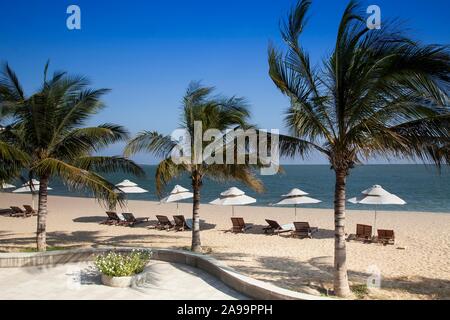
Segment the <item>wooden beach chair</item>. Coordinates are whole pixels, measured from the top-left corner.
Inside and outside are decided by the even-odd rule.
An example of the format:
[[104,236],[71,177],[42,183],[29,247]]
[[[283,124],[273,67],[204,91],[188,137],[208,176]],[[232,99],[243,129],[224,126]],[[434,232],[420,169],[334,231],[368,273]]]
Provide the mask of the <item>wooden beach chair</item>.
[[372,239],[372,226],[368,225],[358,224],[357,223],[356,230],[355,240],[360,241],[366,242],[370,242]]
[[24,210],[17,206],[11,206],[12,213],[9,215],[12,217],[27,217],[27,213]]
[[231,219],[232,223],[232,227],[230,231],[234,233],[242,233],[251,228],[252,226],[245,223],[244,219],[239,217],[232,217]]
[[133,227],[135,225],[149,220],[149,218],[148,217],[144,217],[136,218],[133,213],[129,212],[125,212],[121,214],[123,215],[124,220],[121,219],[119,224],[122,225]]
[[393,245],[395,242],[395,235],[394,230],[390,230],[378,229],[377,232],[377,242],[384,244],[382,245],[386,245],[390,244]]
[[292,237],[304,238],[308,238],[312,239],[312,235],[318,231],[318,227],[310,227],[309,223],[307,222],[294,222],[294,229],[291,234]]
[[106,211],[106,213],[108,217],[107,219],[99,223],[102,224],[111,225],[115,225],[119,224],[121,220],[117,214],[116,212],[112,211]]
[[37,210],[34,209],[29,205],[24,204],[23,207],[25,208],[26,214],[32,216],[36,216],[37,214]]
[[156,217],[158,221],[157,225],[155,227],[156,229],[163,230],[170,230],[170,229],[174,228],[174,224],[169,220],[167,216],[161,215],[156,215]]
[[263,229],[266,234],[275,234],[280,235],[278,234],[289,232],[293,230],[288,229],[284,229],[278,222],[273,220],[265,219],[265,220],[268,224],[269,225],[263,228]]
[[191,230],[191,228],[187,223],[185,219],[184,215],[174,215],[173,217],[175,225],[174,227],[176,231],[180,231]]

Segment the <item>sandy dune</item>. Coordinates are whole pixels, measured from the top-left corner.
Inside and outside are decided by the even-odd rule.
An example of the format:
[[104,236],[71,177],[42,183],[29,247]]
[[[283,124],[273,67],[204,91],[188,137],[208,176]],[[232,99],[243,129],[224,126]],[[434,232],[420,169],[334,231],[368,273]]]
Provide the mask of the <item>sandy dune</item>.
[[[273,282],[282,287],[312,293],[322,293],[332,287],[332,269],[334,248],[333,219],[332,210],[314,209],[298,209],[297,221],[308,221],[321,229],[314,239],[296,239],[283,236],[267,236],[261,233],[265,218],[277,219],[281,224],[293,222],[294,218],[293,208],[253,207],[236,207],[236,215],[255,225],[245,234],[232,234],[224,231],[230,228],[231,208],[201,205],[201,216],[204,220],[202,235],[202,244],[214,256],[243,273],[258,279]],[[381,289],[370,289],[370,298],[413,299],[450,299],[450,214],[399,212],[379,212],[378,217],[378,228],[395,229],[397,241],[395,246],[388,246],[347,242],[349,275],[352,284],[365,284],[371,268],[379,268],[382,278]],[[104,220],[104,210],[94,199],[49,196],[48,244],[64,246],[139,245],[151,247],[187,248],[190,244],[190,232],[170,232],[153,230],[146,228],[155,222],[155,214],[174,215],[176,211],[176,204],[161,205],[155,202],[129,201],[129,209],[137,216],[150,218],[150,222],[132,228],[100,225],[100,221]],[[34,245],[35,218],[14,218],[0,215],[0,248],[8,250],[16,250]],[[347,216],[347,233],[354,233],[356,223],[373,224],[373,213],[369,211],[348,211]],[[15,195],[3,193],[0,197],[0,208],[30,203],[31,195]],[[180,204],[180,213],[187,217],[191,216],[191,204]]]

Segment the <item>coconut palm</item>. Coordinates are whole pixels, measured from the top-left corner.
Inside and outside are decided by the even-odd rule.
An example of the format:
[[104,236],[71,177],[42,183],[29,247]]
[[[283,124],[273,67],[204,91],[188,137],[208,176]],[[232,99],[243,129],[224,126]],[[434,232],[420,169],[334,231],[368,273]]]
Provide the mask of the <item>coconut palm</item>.
[[354,165],[372,156],[435,159],[438,163],[445,160],[445,149],[448,157],[449,125],[448,91],[449,85],[450,58],[448,46],[424,45],[407,38],[393,22],[384,22],[381,30],[369,30],[357,2],[351,1],[346,8],[341,20],[332,53],[318,65],[313,66],[309,56],[301,44],[301,38],[304,30],[311,1],[304,0],[298,2],[280,28],[282,38],[288,50],[283,51],[270,46],[268,56],[270,76],[277,88],[290,99],[290,106],[286,113],[285,121],[291,136],[280,145],[282,154],[291,156],[304,155],[310,151],[315,150],[325,155],[335,173],[334,215],[335,219],[334,289],[337,296],[346,296],[350,294],[347,273],[345,234],[345,215],[346,179]]
[[[142,132],[129,142],[125,150],[126,156],[142,151],[150,152],[164,159],[157,165],[156,176],[156,186],[157,192],[161,196],[164,186],[171,180],[185,173],[190,175],[193,191],[193,215],[192,240],[191,251],[202,252],[200,237],[199,213],[200,193],[203,181],[205,177],[221,181],[232,180],[240,181],[257,191],[262,191],[263,187],[260,181],[255,176],[250,167],[245,164],[230,164],[210,163],[205,159],[201,159],[195,149],[194,143],[196,139],[189,139],[197,134],[203,137],[204,132],[210,129],[216,129],[224,135],[228,129],[244,128],[248,127],[247,121],[249,117],[248,106],[242,98],[233,97],[229,98],[211,97],[213,88],[201,86],[197,83],[191,83],[183,99],[183,107],[181,115],[181,127],[187,138],[182,144],[195,152],[182,154],[178,161],[171,157],[181,144],[173,140],[170,136],[148,131]],[[224,149],[231,147],[231,140],[224,141]],[[195,132],[196,123],[201,124],[202,130]],[[203,148],[210,142],[201,142]]]
[[27,180],[35,177],[40,180],[38,207],[37,230],[37,250],[46,251],[47,190],[51,177],[58,177],[70,188],[76,190],[90,189],[96,197],[110,204],[122,201],[122,195],[114,192],[115,187],[99,174],[106,172],[120,170],[134,174],[142,174],[142,170],[130,160],[122,157],[95,156],[91,154],[113,143],[127,139],[127,132],[122,126],[110,124],[88,127],[84,126],[91,116],[98,113],[104,106],[100,98],[109,91],[105,89],[96,90],[88,88],[89,83],[85,77],[77,76],[70,76],[63,72],[57,72],[51,78],[47,79],[48,62],[45,67],[43,85],[38,91],[30,96],[26,96],[16,75],[8,65],[5,66],[0,83],[1,104],[13,109],[13,119],[8,132],[8,140],[15,148],[28,155],[28,159],[23,167],[28,173]]

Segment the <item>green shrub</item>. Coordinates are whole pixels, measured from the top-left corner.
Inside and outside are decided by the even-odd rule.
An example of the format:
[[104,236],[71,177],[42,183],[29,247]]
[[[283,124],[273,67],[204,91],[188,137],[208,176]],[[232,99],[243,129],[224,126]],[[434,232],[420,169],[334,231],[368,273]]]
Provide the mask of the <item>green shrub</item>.
[[108,276],[115,277],[120,277],[131,276],[142,272],[147,264],[151,257],[150,251],[134,250],[130,253],[119,253],[112,251],[102,255],[97,256],[94,263],[100,272]]

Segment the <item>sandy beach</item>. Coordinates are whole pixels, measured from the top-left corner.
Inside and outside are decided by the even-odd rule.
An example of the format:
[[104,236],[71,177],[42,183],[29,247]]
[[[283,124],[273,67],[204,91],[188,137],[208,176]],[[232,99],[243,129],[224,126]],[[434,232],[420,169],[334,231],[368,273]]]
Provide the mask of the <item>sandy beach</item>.
[[[306,221],[320,229],[313,239],[297,239],[284,236],[267,236],[262,233],[266,218],[277,220],[281,224],[294,222],[294,212],[292,208],[256,207],[235,207],[235,213],[254,225],[246,234],[233,234],[226,232],[230,227],[231,208],[202,204],[200,213],[202,220],[202,244],[212,256],[225,262],[239,271],[254,278],[274,283],[282,287],[303,292],[322,294],[332,287],[332,270],[334,247],[333,214],[331,209],[298,209],[297,221]],[[349,277],[352,285],[365,284],[373,265],[380,270],[382,278],[380,289],[370,289],[369,298],[410,299],[450,299],[450,214],[411,212],[394,212],[380,211],[378,215],[378,228],[394,229],[396,233],[396,244],[392,246],[347,242]],[[100,246],[104,245],[185,248],[190,246],[190,232],[158,231],[147,228],[156,221],[155,214],[171,215],[176,214],[176,204],[161,205],[157,202],[129,201],[128,208],[138,217],[150,217],[150,222],[137,225],[133,228],[98,224],[105,219],[104,210],[95,199],[49,196],[49,213],[47,225],[49,246]],[[33,247],[35,243],[34,233],[36,228],[36,218],[15,218],[0,215],[0,249],[10,251],[20,250],[24,247]],[[346,233],[355,233],[356,223],[373,224],[373,211],[347,211]],[[1,193],[0,198],[0,208],[31,203],[31,195],[16,195]],[[180,204],[180,214],[191,217],[192,204]]]

